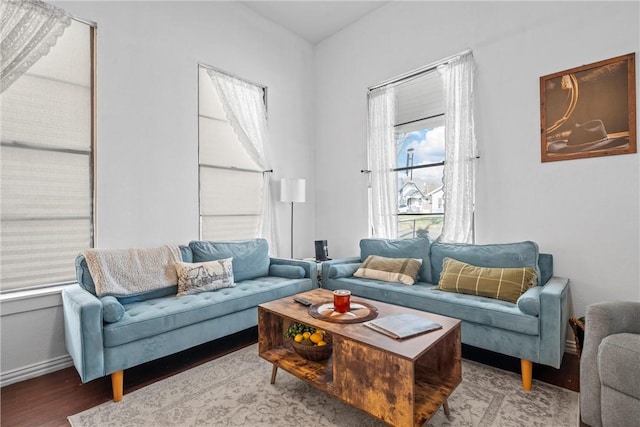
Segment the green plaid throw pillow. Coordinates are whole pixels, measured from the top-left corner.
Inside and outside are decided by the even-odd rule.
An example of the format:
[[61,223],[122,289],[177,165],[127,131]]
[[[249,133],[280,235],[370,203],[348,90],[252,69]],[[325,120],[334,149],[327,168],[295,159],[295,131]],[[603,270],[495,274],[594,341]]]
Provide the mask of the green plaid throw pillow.
[[465,263],[452,258],[444,258],[443,265],[439,283],[436,289],[440,290],[488,297],[516,303],[517,299],[529,288],[536,285],[537,275],[534,269],[529,267],[517,268],[490,268],[477,266]]

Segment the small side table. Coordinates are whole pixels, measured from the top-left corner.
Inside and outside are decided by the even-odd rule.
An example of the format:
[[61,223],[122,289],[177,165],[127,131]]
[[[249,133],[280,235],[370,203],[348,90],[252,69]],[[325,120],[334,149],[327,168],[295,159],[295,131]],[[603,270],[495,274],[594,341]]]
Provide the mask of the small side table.
[[[305,258],[302,260],[316,262],[317,266],[317,279],[319,287],[322,288],[322,265],[325,260],[321,261],[316,259],[317,258]],[[326,261],[330,261],[330,258],[327,258]]]
[[569,320],[570,326],[574,334],[577,353],[579,358],[581,357],[581,352],[584,344],[585,322],[584,324],[585,318],[583,317],[580,318],[572,317]]

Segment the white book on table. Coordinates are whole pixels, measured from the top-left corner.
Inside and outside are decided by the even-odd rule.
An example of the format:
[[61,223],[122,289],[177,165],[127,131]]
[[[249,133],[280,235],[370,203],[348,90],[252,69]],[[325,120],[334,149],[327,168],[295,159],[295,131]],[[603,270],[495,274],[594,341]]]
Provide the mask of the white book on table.
[[429,319],[416,315],[408,313],[397,313],[368,321],[363,323],[366,327],[396,339],[402,339],[407,338],[434,330],[442,328],[442,325]]

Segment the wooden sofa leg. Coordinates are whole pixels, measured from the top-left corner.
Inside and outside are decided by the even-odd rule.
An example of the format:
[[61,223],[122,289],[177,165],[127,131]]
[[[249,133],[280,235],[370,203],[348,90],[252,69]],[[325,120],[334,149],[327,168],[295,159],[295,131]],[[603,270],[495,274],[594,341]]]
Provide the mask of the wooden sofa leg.
[[111,374],[112,389],[114,402],[118,402],[122,400],[123,394],[123,370],[120,370]]
[[532,361],[524,359],[521,359],[521,372],[523,389],[526,391],[530,391],[532,387]]

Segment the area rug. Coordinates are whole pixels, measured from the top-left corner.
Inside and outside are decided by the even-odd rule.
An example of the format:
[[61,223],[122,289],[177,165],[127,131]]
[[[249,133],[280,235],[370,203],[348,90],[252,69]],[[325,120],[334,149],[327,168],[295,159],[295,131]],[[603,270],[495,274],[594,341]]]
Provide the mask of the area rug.
[[[376,427],[386,425],[363,412],[349,406],[279,369],[275,385],[270,384],[272,365],[258,356],[257,343],[245,348],[125,395],[120,403],[108,402],[67,418],[73,427],[140,426],[330,426]],[[522,391],[520,375],[463,359],[463,380],[448,400],[451,414],[448,419],[440,409],[426,425],[434,427],[449,426],[577,426],[578,393],[534,380],[532,392]]]

